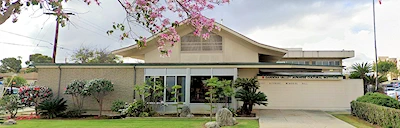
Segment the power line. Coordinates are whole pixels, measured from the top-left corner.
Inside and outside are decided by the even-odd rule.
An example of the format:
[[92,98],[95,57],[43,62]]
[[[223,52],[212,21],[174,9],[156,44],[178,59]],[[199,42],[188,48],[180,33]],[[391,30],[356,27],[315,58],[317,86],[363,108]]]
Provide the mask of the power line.
[[47,46],[44,46],[34,45],[20,44],[16,43],[4,42],[0,42],[2,44],[14,45],[19,46],[33,47],[41,47],[48,48],[51,49]]
[[[0,44],[4,44],[11,45],[19,46],[32,47],[41,47],[51,49],[49,46],[40,46],[39,44],[35,45],[22,44],[16,43],[4,42],[0,42]],[[63,47],[57,47],[60,49],[70,51],[74,51]]]
[[[91,32],[99,35],[103,37],[107,38],[111,40],[113,40],[117,42],[119,42],[119,40],[114,39],[104,35],[92,30],[88,29],[77,24],[75,24],[76,26]],[[70,22],[71,22],[71,21],[70,20]]]
[[27,38],[40,41],[50,43],[52,46],[52,43],[48,41],[43,40],[34,38],[32,37],[27,36],[15,33],[2,30],[0,30],[2,32],[3,32],[15,35]]
[[[3,32],[15,35],[27,38],[34,40],[35,40],[48,43],[48,44],[52,45],[54,44],[50,42],[45,40],[38,39],[31,37],[19,34],[15,33],[2,30],[0,30],[2,32]],[[57,48],[73,51],[60,45],[61,46],[57,46],[59,47]],[[41,43],[39,42],[37,45],[38,45]]]

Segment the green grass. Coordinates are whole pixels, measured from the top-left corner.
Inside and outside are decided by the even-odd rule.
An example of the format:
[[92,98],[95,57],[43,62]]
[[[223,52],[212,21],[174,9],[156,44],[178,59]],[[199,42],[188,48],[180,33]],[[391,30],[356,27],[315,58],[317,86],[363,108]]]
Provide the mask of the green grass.
[[339,119],[344,121],[358,128],[381,128],[378,126],[373,125],[366,121],[358,118],[349,114],[331,114],[334,116]]
[[[205,119],[177,119],[167,118],[163,119],[157,118],[158,119],[150,118],[136,118],[134,119],[116,119],[100,120],[96,120],[92,119],[92,120],[87,119],[77,120],[45,120],[41,119],[33,120],[25,120],[17,121],[17,125],[9,126],[5,126],[11,128],[203,128],[203,125],[209,120]],[[238,120],[239,124],[231,127],[223,127],[226,128],[258,128],[258,120]]]

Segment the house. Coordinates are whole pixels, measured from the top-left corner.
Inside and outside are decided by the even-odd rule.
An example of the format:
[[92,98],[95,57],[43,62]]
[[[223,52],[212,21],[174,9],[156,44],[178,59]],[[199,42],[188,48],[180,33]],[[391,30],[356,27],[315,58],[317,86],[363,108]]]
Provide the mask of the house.
[[[69,83],[76,79],[106,78],[115,83],[115,91],[107,96],[104,108],[108,108],[114,100],[132,101],[139,98],[133,89],[134,85],[141,84],[146,80],[158,81],[164,84],[165,88],[163,101],[167,104],[174,104],[169,93],[174,85],[182,85],[182,91],[181,101],[188,105],[194,113],[207,113],[208,108],[205,97],[206,90],[203,81],[212,77],[228,80],[234,80],[238,78],[248,78],[257,77],[260,83],[260,90],[268,96],[268,106],[256,106],[255,109],[320,109],[324,110],[341,109],[350,109],[350,102],[363,94],[362,80],[343,79],[342,72],[342,59],[354,57],[354,51],[341,50],[337,51],[304,51],[300,49],[287,49],[270,46],[255,41],[235,31],[220,24],[215,24],[221,27],[221,31],[212,31],[210,39],[204,40],[193,35],[190,27],[182,25],[177,28],[177,32],[181,35],[181,41],[171,48],[173,52],[170,57],[160,57],[160,53],[157,48],[157,37],[150,38],[146,47],[138,49],[136,44],[113,51],[114,54],[144,60],[145,63],[101,64],[40,64],[36,66],[39,70],[38,80],[37,84],[51,87],[56,95],[68,98],[70,97],[63,95],[63,88]],[[97,106],[93,100],[87,100],[84,105],[86,109],[97,110]],[[175,112],[175,107],[165,106],[158,111]],[[231,97],[230,107],[237,108],[241,104]],[[222,107],[224,103],[218,103],[218,107]]]

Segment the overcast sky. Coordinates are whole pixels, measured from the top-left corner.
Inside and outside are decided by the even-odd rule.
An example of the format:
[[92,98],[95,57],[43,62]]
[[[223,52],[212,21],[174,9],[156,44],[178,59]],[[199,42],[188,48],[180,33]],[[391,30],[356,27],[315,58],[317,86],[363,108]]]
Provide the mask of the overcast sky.
[[[355,50],[356,54],[354,58],[345,60],[344,65],[348,66],[355,62],[372,62],[374,58],[372,4],[372,0],[275,0],[232,0],[231,3],[221,6],[217,6],[214,10],[205,12],[206,16],[214,18],[219,22],[223,19],[222,24],[235,30],[261,43],[282,48],[303,48],[303,50]],[[124,11],[116,0],[101,0],[101,6],[92,5],[87,7],[82,1],[69,1],[68,10],[77,14],[71,17],[71,22],[65,27],[60,29],[59,36],[59,47],[56,62],[62,63],[69,58],[73,51],[82,46],[97,48],[105,48],[112,50],[134,44],[132,40],[119,41],[118,36],[107,36],[106,31],[112,28],[112,22],[123,22],[125,15]],[[55,29],[55,16],[42,15],[43,11],[32,8],[28,8],[21,13],[17,23],[13,23],[9,20],[0,26],[0,59],[21,56],[24,62],[28,59],[30,54],[39,53],[50,56],[52,55],[52,51]],[[400,43],[396,42],[400,40],[400,0],[384,0],[382,5],[376,4],[376,24],[378,51],[378,56],[400,57]],[[138,27],[133,27],[139,35],[150,35]]]

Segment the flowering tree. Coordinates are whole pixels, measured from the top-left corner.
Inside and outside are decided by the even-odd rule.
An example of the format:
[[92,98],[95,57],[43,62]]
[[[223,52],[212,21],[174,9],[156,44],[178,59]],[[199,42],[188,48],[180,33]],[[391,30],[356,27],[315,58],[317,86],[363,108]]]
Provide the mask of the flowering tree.
[[24,86],[19,89],[19,94],[21,101],[21,103],[27,106],[35,106],[35,111],[36,115],[38,115],[37,108],[39,105],[39,103],[43,102],[43,101],[52,97],[53,95],[52,91],[50,88],[42,86]]
[[[227,3],[231,0],[167,0],[163,1],[157,0],[117,0],[124,9],[127,15],[126,19],[129,29],[125,29],[125,25],[120,23],[115,23],[112,30],[107,31],[107,34],[112,34],[116,30],[124,31],[120,36],[122,40],[127,38],[134,39],[139,48],[144,47],[147,45],[146,37],[139,36],[132,31],[130,24],[133,23],[140,26],[145,29],[151,34],[159,36],[158,43],[158,48],[162,55],[169,56],[172,51],[164,46],[174,46],[174,44],[180,41],[180,37],[174,28],[182,24],[193,26],[194,30],[193,34],[201,37],[205,39],[209,38],[209,32],[215,29],[220,30],[220,27],[214,25],[214,19],[209,19],[202,15],[202,11],[209,9],[210,10],[214,8],[217,5]],[[35,5],[45,9],[54,11],[57,13],[58,19],[62,26],[65,26],[65,22],[68,21],[68,16],[63,11],[62,2],[68,2],[68,0],[0,0],[0,24],[3,23],[13,15],[13,22],[17,22],[17,16],[21,11],[20,6],[26,6]],[[171,12],[181,19],[173,21],[165,15],[167,12]],[[82,0],[89,5],[94,1],[97,5],[101,4],[99,0]]]
[[109,92],[114,91],[113,84],[111,81],[103,79],[95,79],[93,80],[92,80],[85,85],[85,92],[90,95],[98,102],[99,106],[99,116],[103,115],[102,114],[103,100],[104,98]]
[[74,104],[74,105],[77,109],[79,114],[79,116],[82,112],[84,98],[88,95],[84,89],[84,88],[87,83],[86,81],[82,80],[74,80],[74,81],[67,85],[65,90],[64,94],[67,94],[72,96],[72,100]]

